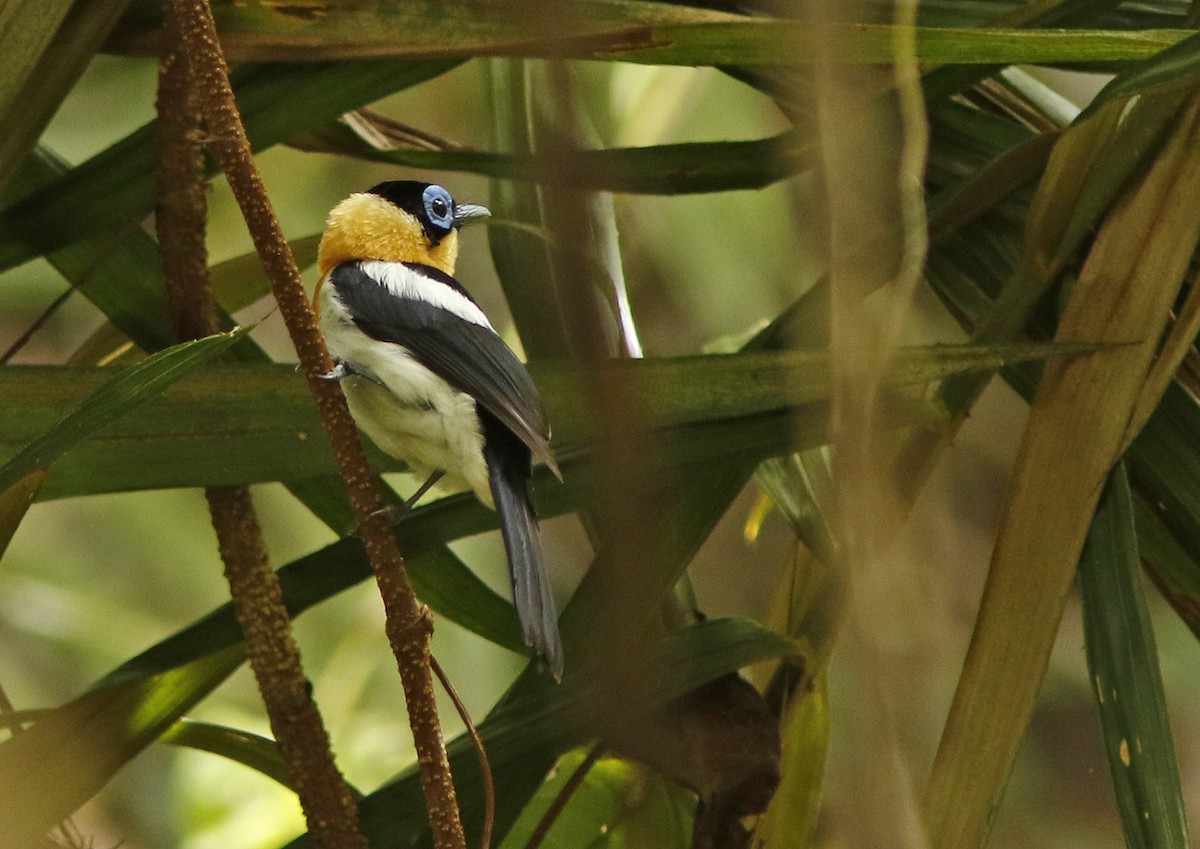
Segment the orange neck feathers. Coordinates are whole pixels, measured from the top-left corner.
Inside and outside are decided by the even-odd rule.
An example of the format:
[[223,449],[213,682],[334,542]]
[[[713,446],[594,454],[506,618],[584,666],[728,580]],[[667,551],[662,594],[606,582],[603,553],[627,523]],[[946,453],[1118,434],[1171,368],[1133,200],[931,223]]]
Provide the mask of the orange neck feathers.
[[318,258],[319,271],[322,279],[335,267],[347,261],[374,260],[397,262],[417,262],[432,266],[450,275],[454,273],[458,250],[458,232],[452,230],[437,246],[432,246],[420,224],[410,215],[383,198],[369,193],[358,193],[350,196],[332,210],[319,247]]

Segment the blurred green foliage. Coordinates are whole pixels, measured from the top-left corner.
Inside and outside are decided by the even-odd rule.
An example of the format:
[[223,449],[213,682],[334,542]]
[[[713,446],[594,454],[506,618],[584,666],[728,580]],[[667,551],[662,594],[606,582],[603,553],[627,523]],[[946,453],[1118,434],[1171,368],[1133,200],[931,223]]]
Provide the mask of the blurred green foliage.
[[[562,361],[532,365],[571,437],[567,487],[537,481],[547,547],[573,658],[605,654],[635,622],[658,636],[623,659],[653,707],[757,660],[753,675],[803,767],[789,766],[766,846],[841,845],[866,833],[860,821],[920,815],[878,805],[863,775],[884,776],[894,761],[916,788],[924,783],[969,634],[1023,419],[1018,395],[973,379],[941,384],[948,409],[894,385],[934,384],[954,370],[998,369],[1026,397],[1057,313],[1043,293],[1074,281],[1096,224],[1150,159],[1197,79],[1189,3],[935,1],[921,4],[917,52],[931,62],[922,81],[931,139],[923,188],[935,225],[907,341],[944,368],[894,382],[883,394],[888,435],[944,434],[958,413],[972,417],[929,473],[900,482],[911,512],[894,542],[906,565],[890,582],[849,591],[885,599],[866,637],[876,654],[831,651],[848,599],[838,537],[836,465],[826,466],[831,388],[789,372],[791,395],[732,366],[740,392],[721,387],[722,361],[678,361],[675,383],[646,396]],[[477,9],[447,1],[443,19],[422,5],[334,4],[311,16],[261,3],[216,3],[268,192],[290,240],[312,238],[341,197],[384,179],[415,177],[444,184],[465,201],[540,187],[543,212],[575,204],[613,230],[590,244],[590,280],[559,282],[611,326],[621,276],[642,348],[649,359],[827,344],[830,205],[819,147],[821,79],[812,72],[813,29],[754,10],[581,0],[553,10],[489,1]],[[243,763],[270,763],[271,742],[191,729],[229,757],[147,744],[184,710],[139,693],[184,659],[202,667],[181,690],[189,718],[268,736],[254,682],[237,664],[221,569],[200,491],[214,467],[172,458],[154,472],[197,488],[125,492],[95,472],[93,495],[0,509],[19,526],[0,564],[0,688],[17,709],[60,708],[33,727],[45,728],[113,692],[132,693],[121,758],[78,769],[106,787],[79,812],[78,826],[93,846],[278,847],[304,834],[294,794]],[[58,295],[79,286],[7,360],[0,378],[20,412],[62,386],[54,411],[81,400],[110,374],[92,368],[99,352],[134,362],[123,333],[151,353],[168,324],[145,306],[159,295],[149,217],[156,64],[150,53],[157,5],[135,1],[117,26],[92,3],[77,0],[58,29],[20,3],[0,15],[0,38],[28,33],[37,64],[0,72],[0,106],[15,130],[0,152],[0,261],[0,348],[32,328]],[[609,705],[603,680],[582,674],[552,688],[504,644],[507,580],[493,519],[470,500],[447,494],[400,527],[415,578],[439,615],[434,648],[488,742],[500,783],[499,843],[519,847],[597,726],[571,721]],[[234,463],[220,473],[249,476],[273,560],[297,609],[296,634],[343,773],[366,798],[363,822],[381,847],[427,840],[393,661],[358,549],[294,498],[332,493],[328,480],[264,482]],[[1164,595],[1118,597],[1089,583],[1089,647],[1103,631],[1141,646],[1133,667],[1155,664],[1153,622],[1167,686],[1144,697],[1163,714],[1154,743],[1180,760],[1128,783],[1163,794],[1178,819],[1147,831],[1146,845],[1181,846],[1200,716],[1182,695],[1193,687],[1200,551],[1192,469],[1200,412],[1187,366],[1128,457],[1131,502],[1121,504],[1125,548],[1103,565],[1126,576],[1140,555]],[[1121,846],[1117,808],[1104,769],[1103,740],[1120,761],[1120,732],[1098,731],[1074,599],[994,837],[996,845]],[[655,769],[613,756],[600,760],[544,846],[688,845],[697,775],[639,749]],[[556,304],[525,302],[501,240],[466,233],[458,274],[509,341],[549,338]],[[891,130],[856,149],[890,176],[900,135],[890,91],[891,29],[842,32],[840,72],[878,93],[864,108]],[[295,362],[281,322],[248,261],[226,265],[229,305],[259,348],[234,351],[268,387],[288,380],[260,361]],[[531,86],[524,114],[542,147],[525,151],[498,144],[492,79],[519,73]],[[1113,135],[1053,147],[1076,110],[1059,93],[1106,79]],[[212,264],[246,257],[253,248],[221,177],[213,178],[207,239]],[[425,140],[396,154],[368,150],[336,117],[362,105]],[[451,705],[441,705],[470,828],[480,820],[477,766]],[[889,185],[863,186],[862,230],[882,253],[898,233]],[[874,688],[884,691],[896,751],[861,753]],[[522,220],[544,247],[520,258],[561,276],[560,221]],[[1049,215],[1032,200],[1052,147],[1073,182]],[[997,329],[992,360],[970,363],[933,344],[962,341],[981,326]],[[17,735],[0,739],[0,776],[68,755],[65,745],[23,762]],[[562,185],[649,187],[612,196],[613,219],[585,192],[554,199]],[[760,487],[777,507],[751,543],[742,533]],[[894,4],[870,1],[836,14],[886,25]],[[601,417],[608,403],[627,430],[589,432],[575,423]],[[1039,278],[1017,274],[1044,245],[1060,251]],[[527,169],[536,181],[488,181],[494,163]],[[312,64],[295,35],[315,32],[328,63]],[[726,143],[762,143],[761,158],[729,158]],[[636,469],[617,496],[604,490],[610,469]],[[8,366],[88,366],[75,389],[69,374]],[[564,154],[558,134],[609,159]],[[216,368],[211,397],[238,397]],[[165,431],[169,415],[125,421]],[[397,472],[387,479],[404,493],[415,483]],[[1138,121],[1119,124],[1116,109],[1137,110]],[[691,603],[713,619],[689,623]],[[28,440],[3,444],[6,462]],[[53,465],[42,496],[56,497]],[[1035,58],[1050,71],[1011,66]]]

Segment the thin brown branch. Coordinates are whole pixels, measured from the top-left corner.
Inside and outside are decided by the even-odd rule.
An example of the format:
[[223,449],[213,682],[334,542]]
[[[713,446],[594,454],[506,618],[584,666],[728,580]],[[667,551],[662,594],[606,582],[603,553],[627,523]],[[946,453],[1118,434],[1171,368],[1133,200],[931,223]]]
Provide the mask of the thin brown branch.
[[[205,490],[237,618],[245,639],[247,654],[266,707],[270,723],[306,817],[315,845],[324,849],[366,848],[368,844],[359,827],[357,804],[334,763],[327,731],[310,693],[276,573],[271,569],[267,550],[247,487],[215,487]],[[160,65],[158,107],[161,129],[157,189],[156,226],[162,253],[165,286],[180,339],[199,338],[219,331],[217,315],[210,287],[204,239],[207,214],[202,153],[195,143],[201,124],[198,97],[191,83],[186,54],[170,49],[179,44],[175,15],[166,8],[167,30],[173,37]]]
[[549,831],[573,795],[581,785],[587,774],[604,752],[606,745],[602,742],[598,742],[589,751],[583,760],[569,778],[546,811],[526,844],[525,849],[539,849]]
[[484,849],[490,848],[495,817],[495,787],[490,762],[482,739],[467,709],[435,656],[430,656],[433,670],[442,686],[452,701],[476,750],[480,764],[485,804],[484,822],[480,838],[480,846]]
[[8,364],[17,353],[24,348],[37,333],[58,311],[75,291],[75,287],[68,287],[50,303],[47,307],[17,338],[0,356],[0,365]]
[[381,511],[382,502],[340,387],[333,381],[320,379],[333,368],[308,304],[293,257],[266,197],[237,109],[209,5],[205,0],[173,0],[207,125],[207,145],[225,173],[260,256],[327,431],[358,522],[360,536],[374,570],[384,604],[388,638],[397,659],[416,748],[435,846],[439,849],[465,849],[465,838],[438,717],[430,661],[429,638],[433,628],[429,614],[412,593],[391,528]]

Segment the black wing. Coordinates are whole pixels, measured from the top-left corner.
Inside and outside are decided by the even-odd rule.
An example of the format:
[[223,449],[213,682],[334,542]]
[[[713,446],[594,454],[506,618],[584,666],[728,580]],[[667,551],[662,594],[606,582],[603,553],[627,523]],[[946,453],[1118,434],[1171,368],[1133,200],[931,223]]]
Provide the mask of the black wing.
[[[549,428],[540,396],[524,365],[494,331],[421,299],[398,297],[352,262],[334,268],[327,283],[332,284],[355,323],[368,335],[377,340],[402,344],[416,360],[459,390],[475,398],[478,404],[511,430],[530,449],[534,457],[559,473],[549,446]],[[411,270],[470,298],[454,279],[432,267],[406,263]]]

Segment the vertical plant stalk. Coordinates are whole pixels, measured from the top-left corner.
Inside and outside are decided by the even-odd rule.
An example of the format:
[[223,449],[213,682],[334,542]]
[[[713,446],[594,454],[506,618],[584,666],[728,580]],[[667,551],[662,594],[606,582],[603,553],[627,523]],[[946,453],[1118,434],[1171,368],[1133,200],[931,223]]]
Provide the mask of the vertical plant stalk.
[[206,494],[235,612],[244,637],[247,655],[265,704],[275,738],[300,801],[314,845],[320,849],[367,849],[369,844],[359,827],[357,804],[333,760],[329,738],[303,672],[299,650],[294,641],[279,581],[270,565],[250,493],[246,487],[208,487]]
[[[248,487],[207,487],[206,494],[237,619],[244,635],[247,655],[266,707],[270,724],[304,812],[315,846],[325,849],[366,849],[368,844],[359,827],[357,804],[333,760],[328,735],[307,684],[278,577],[272,568]],[[220,331],[209,282],[205,244],[206,204],[202,152],[196,143],[200,130],[200,111],[196,89],[190,85],[187,56],[179,49],[179,32],[175,16],[167,3],[164,12],[168,36],[159,71],[158,112],[161,130],[157,183],[156,226],[161,248],[165,287],[180,340],[200,338]]]
[[156,109],[159,120],[158,157],[156,180],[155,226],[160,248],[164,287],[173,315],[177,338],[182,341],[200,338],[219,331],[209,284],[205,239],[207,210],[202,151],[196,142],[201,132],[199,105],[189,79],[187,58],[179,49],[179,31],[170,4],[164,4],[165,47],[159,65]]
[[[870,815],[845,817],[845,841],[857,845],[921,848],[925,842],[918,797],[902,747],[903,693],[914,686],[911,671],[885,656],[880,646],[905,627],[904,592],[917,568],[896,546],[893,530],[903,522],[905,509],[886,472],[895,449],[894,439],[881,428],[880,390],[902,334],[925,258],[926,235],[922,185],[928,135],[915,55],[912,2],[896,4],[893,77],[885,81],[878,72],[844,63],[844,46],[835,38],[822,39],[814,52],[820,164],[828,216],[832,401],[830,431],[835,448],[837,552],[851,585],[840,649],[850,654],[854,673],[852,697],[858,701],[851,766],[856,795],[874,800]],[[839,3],[826,1],[813,4],[818,26],[827,26],[845,14]],[[895,103],[875,94],[890,83],[898,89]]]
[[208,130],[208,146],[227,177],[264,266],[331,443],[358,522],[358,531],[374,571],[386,613],[386,630],[401,675],[435,846],[441,849],[465,848],[465,837],[438,717],[430,660],[431,617],[412,592],[391,528],[381,512],[382,503],[343,393],[335,381],[321,379],[333,366],[309,307],[291,251],[277,223],[258,174],[229,82],[228,72],[209,5],[205,0],[172,0]]

